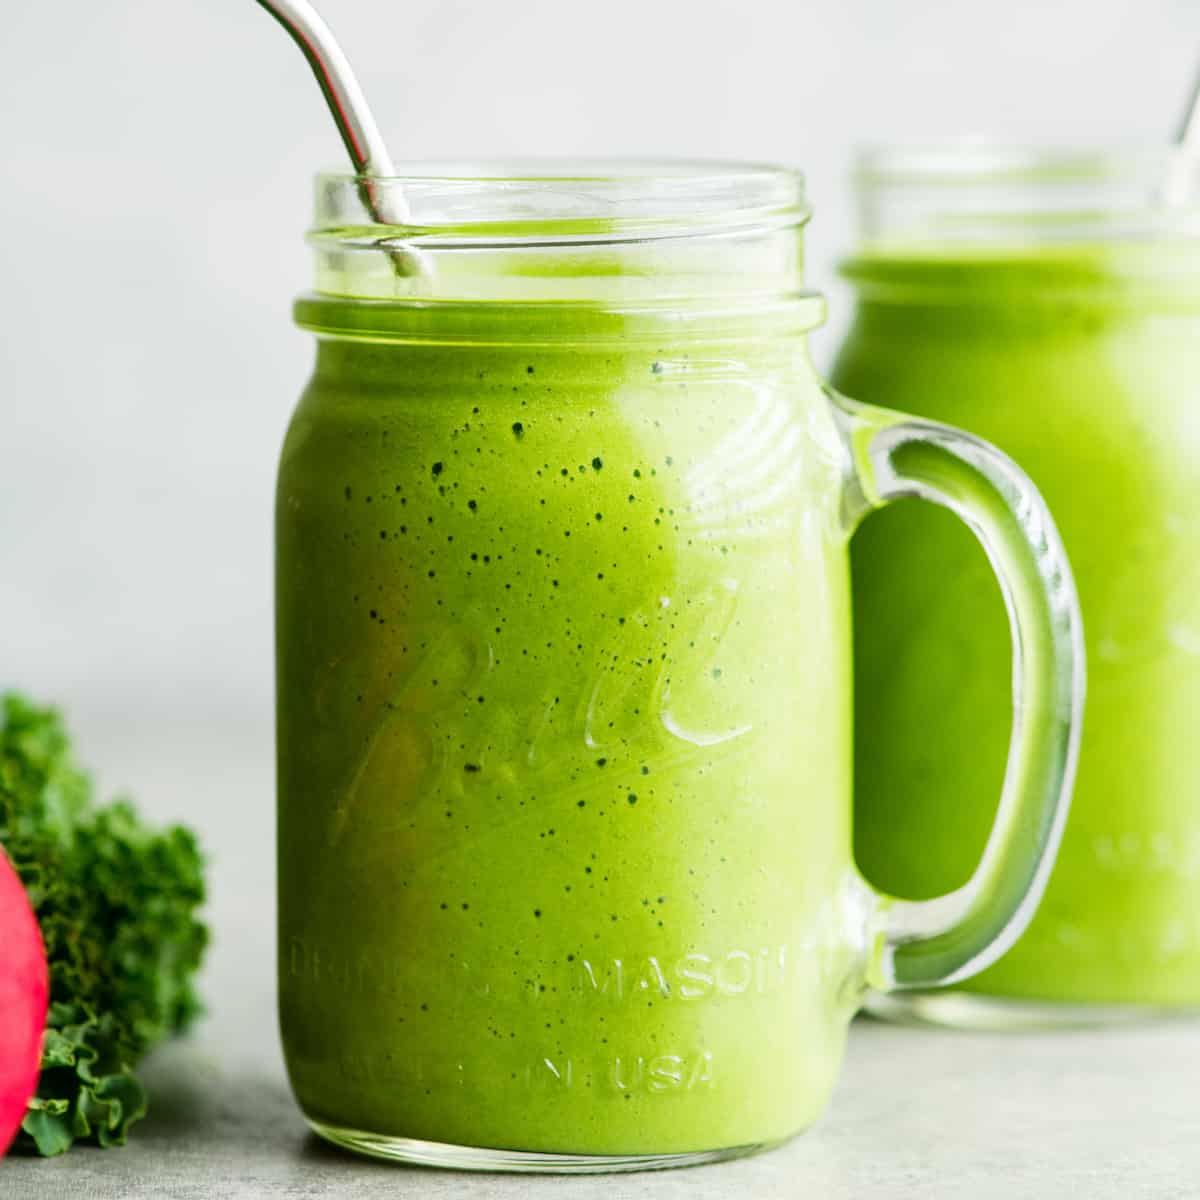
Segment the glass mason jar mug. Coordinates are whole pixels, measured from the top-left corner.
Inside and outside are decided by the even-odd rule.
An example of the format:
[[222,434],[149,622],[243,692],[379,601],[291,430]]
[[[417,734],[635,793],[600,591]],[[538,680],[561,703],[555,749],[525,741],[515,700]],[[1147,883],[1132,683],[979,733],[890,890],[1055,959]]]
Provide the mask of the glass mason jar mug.
[[[1076,1023],[1200,1005],[1200,754],[1193,728],[1200,699],[1200,306],[1200,219],[1183,157],[1163,150],[1052,151],[972,145],[870,152],[859,162],[858,187],[864,225],[862,245],[844,267],[858,294],[856,317],[833,371],[836,386],[980,433],[1021,462],[1054,510],[1076,573],[1088,642],[1090,700],[1072,816],[1043,902],[1026,935],[993,967],[952,992],[902,997],[902,1008],[954,1024]],[[856,852],[868,879],[904,897],[935,896],[967,880],[988,831],[1013,719],[1008,684],[1009,633],[982,554],[928,506],[897,506],[864,524],[852,547],[856,674]],[[1192,202],[1167,207],[1161,197],[1171,176]],[[918,717],[932,708],[944,714],[937,731]],[[900,573],[916,557],[926,571]]]
[[[1084,682],[1078,616],[1069,569],[1049,516],[1027,479],[995,449],[952,429],[855,404],[827,390],[811,368],[804,335],[822,319],[822,299],[802,289],[803,181],[788,170],[711,166],[513,167],[499,172],[433,170],[370,186],[403,188],[411,225],[373,227],[353,178],[323,177],[318,188],[316,291],[297,302],[298,323],[319,335],[316,368],[282,450],[277,509],[280,1007],[289,1078],[309,1123],[327,1139],[387,1158],[490,1169],[606,1170],[689,1163],[738,1154],[788,1138],[815,1119],[833,1086],[848,1022],[865,991],[942,984],[982,968],[1014,940],[1036,903],[1066,814]],[[981,538],[999,574],[1021,651],[1013,667],[1020,714],[996,826],[968,885],[928,903],[891,901],[863,883],[850,855],[851,701],[847,538],[865,513],[905,494],[949,507]]]

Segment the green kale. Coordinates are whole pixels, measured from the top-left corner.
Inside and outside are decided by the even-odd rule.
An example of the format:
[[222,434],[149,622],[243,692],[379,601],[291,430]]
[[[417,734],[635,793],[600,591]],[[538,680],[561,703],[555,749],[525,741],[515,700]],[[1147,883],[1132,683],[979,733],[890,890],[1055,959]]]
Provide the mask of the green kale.
[[128,801],[96,806],[90,777],[77,766],[60,714],[11,693],[0,702],[0,839],[28,893],[42,932],[50,971],[51,996],[37,1095],[31,1103],[16,1146],[45,1155],[58,1155],[80,1140],[106,1147],[125,1143],[130,1125],[146,1113],[147,1096],[133,1070],[148,1050],[168,1036],[183,1031],[201,1010],[193,984],[209,935],[195,915],[205,896],[202,858],[193,834],[179,826],[160,831],[147,828]]

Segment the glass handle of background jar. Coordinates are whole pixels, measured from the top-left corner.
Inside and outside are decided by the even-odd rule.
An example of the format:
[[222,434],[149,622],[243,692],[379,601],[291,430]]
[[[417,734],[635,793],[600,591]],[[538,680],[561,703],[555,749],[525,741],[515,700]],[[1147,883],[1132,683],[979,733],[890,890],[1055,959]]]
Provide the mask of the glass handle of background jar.
[[1081,616],[1070,566],[1053,520],[1035,486],[1012,460],[984,441],[950,427],[859,404],[828,391],[851,462],[845,485],[844,518],[850,532],[871,512],[902,497],[917,497],[951,510],[971,529],[988,556],[1004,596],[1012,640],[1013,727],[998,811],[982,857],[967,884],[945,895],[920,902],[883,897],[881,932],[869,967],[868,984],[883,991],[948,985],[979,972],[999,958],[1023,932],[1041,899],[1065,826],[1077,763],[1085,689],[1085,666]]

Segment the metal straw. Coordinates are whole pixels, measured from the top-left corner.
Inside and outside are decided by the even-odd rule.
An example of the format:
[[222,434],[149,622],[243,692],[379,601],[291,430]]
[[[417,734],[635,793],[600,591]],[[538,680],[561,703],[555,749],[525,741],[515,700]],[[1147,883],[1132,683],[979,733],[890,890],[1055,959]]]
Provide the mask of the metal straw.
[[[312,68],[360,181],[360,191],[370,214],[380,225],[406,225],[411,214],[402,192],[393,180],[395,169],[378,127],[347,58],[329,27],[307,0],[256,0],[264,9],[276,18],[297,44]],[[389,251],[401,275],[429,274],[429,265],[418,251]],[[388,186],[380,185],[383,178],[388,179]]]
[[1200,70],[1193,81],[1188,103],[1175,137],[1175,150],[1168,170],[1163,193],[1163,201],[1169,207],[1179,207],[1192,198],[1197,170],[1200,165]]

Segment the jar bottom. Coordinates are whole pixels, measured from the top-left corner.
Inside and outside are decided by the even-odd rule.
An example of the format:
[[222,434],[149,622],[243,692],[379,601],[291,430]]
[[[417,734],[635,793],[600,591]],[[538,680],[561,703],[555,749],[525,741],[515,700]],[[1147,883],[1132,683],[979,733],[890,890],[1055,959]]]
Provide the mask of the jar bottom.
[[706,1151],[662,1154],[594,1155],[532,1152],[465,1146],[384,1135],[331,1125],[306,1117],[307,1124],[318,1136],[339,1147],[363,1155],[400,1164],[464,1171],[543,1174],[590,1174],[635,1172],[696,1166],[745,1157],[774,1147],[781,1142],[760,1142]]
[[965,1030],[1007,1032],[1106,1027],[1200,1016],[1200,1008],[1126,1004],[1095,1004],[1019,999],[956,991],[885,994],[870,993],[863,1010],[871,1017],[894,1023],[929,1025]]

